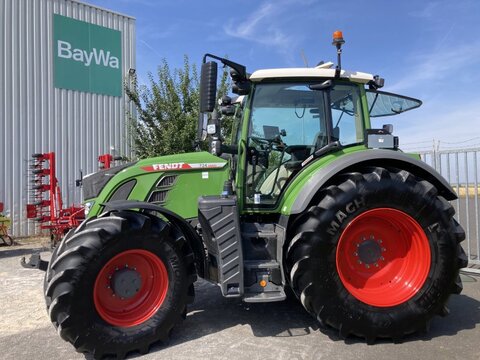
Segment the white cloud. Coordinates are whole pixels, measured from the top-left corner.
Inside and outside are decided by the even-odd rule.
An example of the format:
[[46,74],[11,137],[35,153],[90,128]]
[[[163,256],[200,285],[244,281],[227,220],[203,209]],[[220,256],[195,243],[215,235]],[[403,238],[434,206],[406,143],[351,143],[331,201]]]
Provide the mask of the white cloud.
[[[172,25],[170,25],[167,27],[163,27],[159,28],[157,24],[151,24],[149,25],[141,28],[141,36],[152,40],[155,40],[171,38],[178,32],[178,27],[176,24]],[[140,38],[140,33],[139,36]]]
[[401,115],[398,119],[393,119],[397,133],[400,137],[400,143],[405,144],[408,149],[426,150],[432,147],[433,140],[443,144],[447,142],[458,143],[458,147],[472,144],[464,141],[473,138],[476,134],[480,135],[480,114],[478,110],[480,106],[480,98],[476,94],[476,81],[480,80],[480,73],[472,70],[480,67],[480,42],[446,44],[444,35],[433,49],[425,49],[425,54],[415,54],[410,56],[408,64],[402,71],[405,75],[399,81],[388,87],[388,91],[407,93],[412,93],[423,98],[424,104],[420,109]]
[[292,39],[281,29],[280,25],[276,23],[275,19],[280,14],[284,12],[290,3],[290,1],[264,2],[259,8],[254,11],[243,21],[231,20],[224,28],[225,33],[229,36],[262,44],[275,47],[281,50],[285,50],[290,46]]
[[393,83],[386,91],[398,92],[420,96],[424,103],[421,108],[391,119],[395,126],[395,133],[399,135],[401,147],[414,150],[428,150],[432,148],[434,140],[444,148],[447,142],[449,147],[459,147],[470,146],[480,143],[480,139],[466,141],[480,135],[480,114],[478,110],[480,106],[480,97],[476,96],[477,90],[477,83],[480,79],[480,44],[478,38],[472,41],[470,36],[460,38],[454,34],[465,31],[465,25],[458,19],[455,7],[452,3],[435,1],[426,3],[421,10],[409,15],[421,18],[422,25],[426,32],[422,49],[404,56],[408,60],[396,70]]
[[424,54],[411,56],[409,61],[413,65],[406,67],[406,73],[401,80],[388,87],[392,91],[399,91],[412,88],[417,88],[428,82],[431,82],[432,88],[438,86],[438,82],[447,80],[452,82],[456,81],[464,69],[476,63],[480,63],[480,42],[473,44],[463,44],[452,47],[443,47],[437,50],[432,50]]
[[435,2],[428,2],[422,10],[411,12],[409,15],[413,17],[424,18],[430,18],[434,17],[436,11],[441,3],[437,1],[433,1]]
[[160,58],[164,58],[164,56],[163,56],[157,52],[157,50],[145,41],[141,39],[139,39],[139,42],[142,44],[157,56]]

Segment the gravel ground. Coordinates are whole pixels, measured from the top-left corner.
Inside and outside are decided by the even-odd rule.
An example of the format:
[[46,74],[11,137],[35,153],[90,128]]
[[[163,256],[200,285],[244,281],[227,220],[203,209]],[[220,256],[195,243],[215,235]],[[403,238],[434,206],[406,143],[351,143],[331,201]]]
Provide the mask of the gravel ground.
[[[410,336],[401,345],[383,341],[370,346],[357,339],[340,340],[333,330],[326,329],[319,330],[314,320],[295,302],[284,302],[268,304],[250,304],[224,299],[217,287],[203,281],[196,282],[196,301],[190,308],[186,321],[176,328],[168,345],[156,345],[143,359],[275,359],[426,359],[480,359],[480,285],[478,277],[463,276],[464,288],[462,295],[452,297],[449,304],[451,313],[447,318],[434,318],[429,334]],[[36,244],[0,248],[0,299],[1,309],[0,359],[85,359],[84,355],[76,353],[71,345],[61,340],[50,323],[46,312],[42,292],[43,271],[23,269],[19,264],[20,257],[42,249]],[[141,358],[133,353],[129,358]]]

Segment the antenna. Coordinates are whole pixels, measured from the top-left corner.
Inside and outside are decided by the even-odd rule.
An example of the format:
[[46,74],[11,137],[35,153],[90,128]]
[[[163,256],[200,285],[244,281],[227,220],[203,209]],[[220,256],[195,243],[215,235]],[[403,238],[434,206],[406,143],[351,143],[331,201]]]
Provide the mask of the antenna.
[[343,32],[338,30],[333,33],[333,40],[332,45],[336,46],[337,52],[337,64],[335,74],[335,78],[339,78],[340,77],[341,67],[341,55],[342,51],[341,47],[345,42],[343,38]]
[[308,68],[309,67],[308,62],[303,49],[301,49],[301,55],[305,65]]

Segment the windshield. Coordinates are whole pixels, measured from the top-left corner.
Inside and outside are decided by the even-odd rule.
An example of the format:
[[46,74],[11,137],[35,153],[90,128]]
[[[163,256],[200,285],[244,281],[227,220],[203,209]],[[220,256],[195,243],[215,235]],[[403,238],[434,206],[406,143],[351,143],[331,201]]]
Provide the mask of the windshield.
[[310,90],[307,84],[261,84],[256,87],[252,108],[250,136],[265,138],[270,139],[279,134],[279,129],[284,129],[286,134],[282,138],[285,143],[299,145],[314,145],[316,134],[321,131],[326,136],[326,125],[323,107],[323,92]]
[[267,83],[256,85],[251,106],[248,145],[249,150],[246,181],[246,204],[267,205],[275,204],[281,191],[292,177],[302,168],[302,163],[318,149],[333,141],[339,141],[344,145],[362,142],[364,130],[359,87],[352,84],[340,83],[323,90],[313,90],[309,88],[310,83]]
[[420,100],[400,95],[380,91],[368,90],[366,92],[369,111],[371,117],[378,117],[396,115],[406,111],[414,109],[421,106],[422,102]]

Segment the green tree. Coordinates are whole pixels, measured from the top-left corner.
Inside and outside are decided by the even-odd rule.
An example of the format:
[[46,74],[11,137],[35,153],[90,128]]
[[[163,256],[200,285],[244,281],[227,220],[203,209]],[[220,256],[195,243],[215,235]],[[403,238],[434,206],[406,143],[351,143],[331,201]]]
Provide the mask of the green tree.
[[[158,67],[156,79],[150,72],[148,75],[149,85],[138,85],[135,78],[126,88],[126,94],[133,103],[137,113],[136,117],[132,116],[130,120],[134,149],[137,157],[144,158],[192,151],[196,136],[199,113],[199,82],[198,72],[195,65],[191,65],[187,56],[185,56],[183,69],[175,69],[172,73],[165,58]],[[220,97],[227,93],[228,85],[227,74],[224,70],[219,87],[218,96]],[[229,136],[231,129],[222,129],[222,134]],[[231,127],[231,121],[224,121],[224,127]]]

